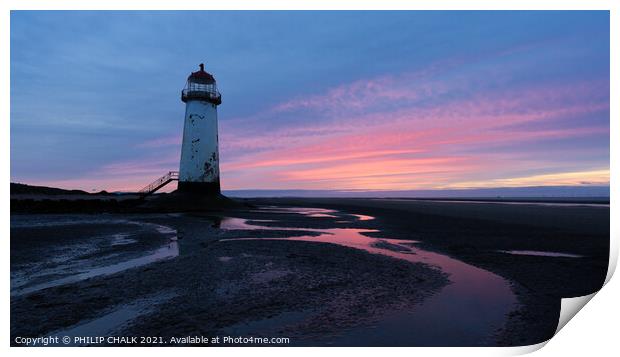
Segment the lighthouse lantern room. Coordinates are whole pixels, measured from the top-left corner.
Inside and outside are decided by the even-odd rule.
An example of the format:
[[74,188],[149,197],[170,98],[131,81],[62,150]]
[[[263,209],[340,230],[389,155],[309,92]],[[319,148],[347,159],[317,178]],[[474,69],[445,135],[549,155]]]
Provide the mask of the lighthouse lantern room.
[[191,73],[182,92],[181,99],[186,105],[180,165],[178,188],[179,192],[188,192],[209,195],[220,195],[218,140],[217,106],[221,103],[221,95],[217,89],[215,78],[204,70],[204,65],[200,63],[200,70],[195,72]]

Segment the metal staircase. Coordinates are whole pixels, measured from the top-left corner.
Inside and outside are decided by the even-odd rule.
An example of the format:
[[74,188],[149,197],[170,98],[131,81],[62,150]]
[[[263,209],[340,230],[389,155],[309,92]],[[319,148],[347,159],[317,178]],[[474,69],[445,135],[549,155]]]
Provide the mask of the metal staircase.
[[141,197],[145,197],[152,194],[172,181],[178,181],[179,175],[179,171],[170,171],[164,175],[151,183],[142,189],[138,192]]

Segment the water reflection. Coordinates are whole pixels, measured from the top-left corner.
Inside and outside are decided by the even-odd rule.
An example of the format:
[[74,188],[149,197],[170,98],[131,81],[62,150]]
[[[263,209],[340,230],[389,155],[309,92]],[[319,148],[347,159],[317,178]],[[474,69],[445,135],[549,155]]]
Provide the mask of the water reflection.
[[309,217],[321,218],[319,217],[327,218],[338,218],[338,216],[333,214],[339,212],[332,209],[318,208],[296,207],[286,207],[270,206],[266,206],[257,211],[260,212],[269,211],[273,213],[291,213],[303,215]]
[[[273,240],[288,240],[329,243],[363,250],[375,254],[381,254],[415,263],[425,263],[448,274],[451,283],[436,294],[427,299],[412,311],[397,311],[384,317],[374,328],[362,327],[355,328],[338,337],[334,337],[332,342],[339,345],[358,345],[361,338],[368,345],[410,346],[415,345],[436,345],[440,340],[442,345],[484,345],[497,329],[502,327],[507,315],[515,306],[516,300],[507,281],[497,275],[441,254],[430,252],[416,247],[416,240],[373,238],[365,234],[378,232],[370,229],[332,228],[331,229],[309,229],[321,233],[317,236],[306,236],[282,238],[236,238],[252,240],[268,239]],[[228,228],[278,230],[290,228],[257,226],[241,219],[229,220]]]
[[[179,256],[179,247],[177,241],[177,231],[170,227],[153,223],[105,218],[99,219],[93,218],[83,219],[79,216],[69,217],[55,221],[48,218],[42,219],[34,219],[27,217],[12,228],[47,227],[73,225],[113,225],[123,231],[97,237],[98,239],[85,239],[62,246],[48,252],[53,257],[41,262],[32,262],[18,269],[11,269],[11,296],[17,296],[27,294],[48,288],[73,283],[98,276],[109,275],[162,260],[173,258]],[[166,242],[157,249],[144,253],[140,251],[141,256],[121,261],[128,251],[144,249],[137,245],[138,241],[138,233],[154,232],[156,238],[162,239]],[[140,231],[125,231],[126,225],[139,226]]]
[[[269,229],[263,227],[251,224],[248,223],[248,220],[242,218],[230,217],[223,217],[219,222],[218,228],[228,230],[248,230],[265,229]],[[256,222],[258,221],[253,221]]]
[[579,258],[583,257],[582,255],[554,252],[537,251],[525,250],[499,250],[499,252],[508,254],[517,255],[537,256],[548,257],[556,257],[575,258]]
[[145,265],[162,260],[177,257],[179,254],[178,242],[172,240],[164,246],[147,255],[114,264],[92,268],[84,271],[78,274],[72,275],[59,279],[22,288],[18,288],[11,291],[11,296],[21,295],[30,293],[44,289],[76,282],[103,275],[109,275],[133,268]]
[[119,306],[113,310],[101,316],[91,320],[77,324],[64,330],[54,332],[49,336],[70,337],[72,342],[68,344],[61,342],[59,346],[77,346],[85,344],[76,343],[75,338],[106,336],[110,336],[120,328],[139,317],[157,311],[156,306],[167,302],[177,295],[173,293],[168,292],[150,296]]

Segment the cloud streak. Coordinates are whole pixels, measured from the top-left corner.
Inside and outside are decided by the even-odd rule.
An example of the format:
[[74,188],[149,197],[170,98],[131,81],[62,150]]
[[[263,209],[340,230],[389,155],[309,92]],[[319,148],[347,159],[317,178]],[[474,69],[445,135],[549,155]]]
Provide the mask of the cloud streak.
[[[240,131],[224,126],[223,157],[230,157],[222,165],[230,190],[249,187],[242,177],[252,177],[253,170],[264,179],[258,188],[367,189],[409,189],[450,187],[482,173],[490,186],[511,180],[500,176],[513,172],[517,174],[536,168],[553,170],[570,160],[571,151],[566,149],[564,157],[540,152],[525,161],[522,153],[495,155],[492,147],[506,145],[527,145],[571,139],[576,143],[587,137],[609,137],[609,128],[605,122],[609,109],[607,97],[608,81],[575,82],[570,85],[544,85],[515,90],[505,90],[499,93],[479,92],[469,96],[417,106],[421,101],[433,99],[436,93],[450,94],[450,83],[440,83],[437,90],[423,82],[424,90],[418,91],[408,75],[370,81],[368,86],[361,85],[359,81],[330,90],[323,95],[311,95],[309,100],[292,99],[256,115],[264,120],[276,113],[288,112],[295,116],[295,126],[283,126],[271,131],[252,126],[255,118],[248,119],[247,129]],[[381,92],[392,87],[389,95],[368,100],[369,93]],[[395,98],[407,98],[400,106],[390,107]],[[605,166],[605,156],[588,165]],[[589,171],[584,171],[584,178],[575,183],[590,181]],[[407,86],[411,87],[401,93],[392,89]],[[241,126],[242,120],[235,120],[235,129]],[[251,138],[245,135],[245,131],[253,131]],[[578,118],[576,125],[567,120]],[[300,117],[309,119],[300,125]],[[311,120],[319,114],[322,120]],[[584,150],[576,146],[573,151]],[[554,176],[541,174],[541,178]]]
[[[15,12],[11,21],[11,180],[70,188],[121,190],[137,190],[165,172],[177,169],[182,135],[183,106],[178,97],[183,81],[196,64],[205,61],[217,79],[224,101],[219,108],[221,173],[223,189],[407,190],[445,188],[606,183],[609,177],[609,18],[605,12],[466,12],[455,22],[453,13],[417,12],[209,12],[167,13]],[[187,37],[187,33],[228,33],[203,43]],[[47,53],[42,58],[31,53]]]

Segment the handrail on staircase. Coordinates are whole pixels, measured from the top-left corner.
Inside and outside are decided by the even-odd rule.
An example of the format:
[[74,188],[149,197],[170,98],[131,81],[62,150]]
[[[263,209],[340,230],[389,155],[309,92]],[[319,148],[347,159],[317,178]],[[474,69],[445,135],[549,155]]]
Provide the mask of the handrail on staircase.
[[138,193],[143,197],[151,194],[155,192],[170,182],[176,180],[178,180],[179,176],[179,171],[170,171],[165,174],[148,185],[141,189]]

